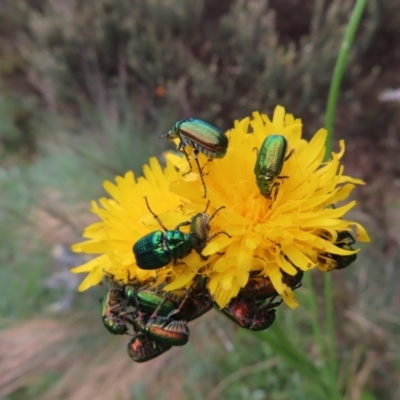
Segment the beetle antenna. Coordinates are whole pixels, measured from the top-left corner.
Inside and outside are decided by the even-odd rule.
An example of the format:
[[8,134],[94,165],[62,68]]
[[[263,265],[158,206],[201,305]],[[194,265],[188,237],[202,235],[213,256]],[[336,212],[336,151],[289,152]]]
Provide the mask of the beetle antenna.
[[153,216],[159,224],[163,229],[165,231],[169,230],[163,225],[163,224],[160,219],[151,209],[148,201],[147,196],[144,196],[145,201],[148,209]]

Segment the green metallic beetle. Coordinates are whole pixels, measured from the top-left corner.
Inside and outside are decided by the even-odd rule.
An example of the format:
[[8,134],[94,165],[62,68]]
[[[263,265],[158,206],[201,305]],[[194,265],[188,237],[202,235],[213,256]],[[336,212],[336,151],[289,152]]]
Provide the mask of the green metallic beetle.
[[[265,300],[269,298],[277,296],[278,294],[270,279],[267,277],[253,277],[251,275],[245,287],[242,288],[239,292],[238,297],[244,299]],[[283,277],[282,281],[288,286],[294,290],[298,288],[304,275],[303,271],[299,270],[295,275],[291,275],[281,270]]]
[[[349,232],[345,231],[339,232],[336,240],[335,245],[343,249],[348,250],[354,250],[352,246],[355,242],[354,238]],[[343,256],[331,254],[332,258],[336,263],[335,269],[343,269],[347,267],[354,262],[357,258],[357,254],[347,255],[349,256]]]
[[[254,277],[250,276],[246,286],[240,290],[237,296],[225,307],[221,311],[233,321],[243,328],[257,331],[266,329],[271,326],[275,319],[275,308],[281,304],[283,300],[273,303],[273,301],[278,295],[277,291],[268,277]],[[290,275],[282,271],[283,279],[281,281],[294,290],[301,286],[301,281],[304,275],[303,271],[299,270],[295,275]],[[264,300],[270,299],[269,304],[264,306]]]
[[108,331],[114,334],[123,334],[127,333],[128,329],[126,324],[127,320],[120,314],[125,314],[126,309],[123,304],[123,299],[121,296],[122,293],[120,288],[110,288],[106,295],[105,295],[101,301],[102,307],[102,317],[104,325]]
[[[178,308],[182,300],[169,293],[158,293],[147,288],[141,287],[139,283],[134,282],[129,284],[125,284],[119,281],[114,281],[112,276],[111,281],[112,286],[102,300],[102,316],[105,327],[113,334],[124,334],[128,332],[128,322],[132,325],[135,331],[141,333],[141,337],[132,340],[128,346],[128,352],[135,361],[142,362],[155,357],[173,346],[181,346],[187,343],[189,336],[189,330],[185,321],[171,321],[169,315]],[[133,311],[128,309],[129,306],[133,307]],[[143,334],[147,339],[143,340]]]
[[197,156],[199,152],[205,154],[209,159],[225,157],[229,142],[227,136],[214,126],[199,119],[191,118],[176,122],[170,131],[165,135],[168,140],[180,139],[178,150],[183,152],[190,166],[190,169],[185,175],[192,171],[192,167],[187,153],[185,149],[186,146],[191,146],[194,150],[194,158],[199,170],[200,175],[204,189],[204,197],[206,197],[207,192],[203,177],[202,169],[200,166]]
[[222,206],[215,210],[213,214],[210,216],[206,213],[208,209],[210,202],[208,201],[204,212],[198,213],[194,216],[192,218],[190,222],[190,231],[192,246],[195,250],[205,261],[208,257],[202,255],[202,250],[206,247],[207,243],[217,236],[221,234],[225,235],[229,238],[231,238],[231,235],[224,231],[217,232],[211,236],[209,236],[209,232],[211,228],[210,223],[211,221],[220,210],[225,208],[225,206]]
[[289,178],[286,176],[279,176],[282,170],[284,162],[289,158],[292,153],[292,151],[285,157],[287,149],[287,141],[285,137],[281,135],[269,135],[264,141],[258,153],[254,170],[257,185],[262,195],[268,198],[271,198],[272,189],[278,186],[276,179],[280,179]]
[[156,231],[148,234],[143,237],[134,244],[133,251],[139,268],[147,270],[157,269],[167,265],[170,261],[174,260],[174,265],[178,264],[177,260],[184,258],[191,252],[192,248],[190,241],[190,235],[176,229],[164,232],[160,231]]
[[[151,293],[151,290],[145,289],[140,289],[136,292],[129,289],[124,291],[130,293],[129,300],[134,299],[128,303],[135,306],[135,312],[132,313],[133,326],[135,330],[144,334],[159,343],[171,346],[180,346],[187,343],[189,336],[189,331],[187,323],[199,317],[212,308],[213,302],[211,297],[206,287],[206,277],[198,276],[193,284],[182,299],[169,293]],[[144,291],[145,297],[139,297]]]
[[146,335],[142,333],[136,333],[133,337],[129,342],[127,348],[128,355],[132,358],[132,360],[139,363],[148,361],[157,357],[167,351],[171,348],[171,346],[158,342],[152,339]]
[[[187,343],[189,336],[189,330],[185,321],[171,321],[168,316],[173,311],[179,307],[179,302],[169,299],[170,294],[161,295],[146,289],[141,289],[134,285],[127,285],[123,286],[119,285],[110,289],[102,302],[103,306],[102,311],[104,325],[111,333],[118,334],[124,334],[128,332],[127,321],[131,324],[136,332],[140,332],[163,346],[180,346]],[[128,312],[127,306],[134,306],[134,311]]]
[[269,304],[265,306],[261,306],[261,303],[255,301],[250,299],[245,299],[238,297],[236,297],[225,307],[221,309],[224,314],[239,326],[254,331],[258,331],[267,329],[272,325],[275,319],[275,307],[279,306],[283,301],[272,303],[274,298],[272,298]]
[[[343,269],[347,267],[354,262],[357,258],[357,254],[347,255],[340,255],[326,252],[318,257],[319,262],[328,266],[328,270],[338,270]],[[336,240],[333,244],[340,248],[347,250],[354,250],[352,246],[355,242],[355,240],[351,233],[346,231],[339,231]]]
[[157,309],[157,315],[160,316],[167,317],[170,313],[178,308],[181,300],[169,293],[160,293],[155,290],[144,288],[138,288],[129,284],[124,286],[124,294],[129,306],[132,306],[143,313],[153,314]]
[[213,306],[213,301],[211,296],[209,292],[206,287],[207,278],[199,275],[195,280],[191,287],[187,292],[178,308],[171,313],[168,317],[189,322],[200,317],[202,315],[209,311]]
[[[112,286],[102,301],[102,314],[104,324],[109,331],[114,334],[124,334],[128,332],[127,321],[131,324],[135,330],[148,336],[150,339],[155,340],[163,345],[183,345],[187,343],[189,335],[187,324],[183,321],[170,321],[169,315],[178,308],[182,300],[168,293],[161,294],[146,288],[142,288],[136,284],[132,284],[124,285],[123,283],[113,281]],[[127,311],[129,306],[135,307],[133,311]]]
[[145,314],[155,314],[158,316],[189,322],[201,316],[212,308],[213,302],[211,297],[205,285],[207,278],[198,275],[193,284],[187,291],[185,295],[181,298],[171,293],[161,292],[152,289],[138,288],[133,285],[125,285],[124,292],[129,306],[133,306],[137,310]]
[[[199,276],[184,297],[180,298],[173,294],[160,292],[159,288],[153,289],[148,286],[144,287],[138,282],[134,281],[127,284],[111,279],[111,287],[102,302],[103,306],[102,313],[105,326],[114,334],[123,334],[128,332],[127,322],[131,324],[136,333],[127,346],[128,355],[136,362],[144,362],[155,358],[168,350],[173,346],[184,346],[189,340],[189,330],[187,322],[197,318],[212,308],[212,300],[206,287],[206,278]],[[134,309],[128,310],[129,306]]]
[[[134,312],[132,313],[134,330],[145,334],[151,339],[156,341],[164,345],[173,346],[181,346],[187,343],[189,336],[189,330],[186,321],[176,320],[171,320],[171,316],[176,312],[173,311],[179,307],[178,301],[174,302],[169,299],[170,293],[150,295],[147,290],[145,296],[139,299],[140,295],[135,298],[136,307]],[[161,316],[162,313],[167,315]],[[139,290],[138,294],[142,293]]]
[[[162,316],[167,316],[174,310],[178,308],[181,301],[174,296],[168,293],[159,294],[156,290],[150,290],[147,286],[143,288],[139,282],[131,282],[126,284],[121,281],[115,281],[111,273],[110,276],[111,287],[108,292],[101,301],[102,303],[102,315],[104,324],[109,331],[115,334],[123,334],[128,331],[127,322],[134,324],[129,316],[135,317],[137,312],[144,314],[153,314],[157,309],[157,315]],[[129,306],[134,307],[135,312],[128,311]]]
[[[185,221],[176,226],[174,230],[168,230],[163,224],[157,215],[151,209],[145,196],[147,207],[164,231],[154,231],[144,236],[135,243],[133,247],[133,252],[135,256],[138,267],[142,269],[149,270],[161,268],[173,260],[175,265],[177,264],[179,259],[186,257],[194,248],[203,259],[208,259],[200,253],[205,246],[206,243],[218,235],[223,233],[229,237],[232,237],[225,232],[221,231],[216,233],[210,237],[207,236],[210,228],[209,223],[218,211],[224,207],[217,209],[210,218],[204,213],[199,213],[194,216],[191,221]],[[190,233],[180,232],[179,227],[191,225]]]
[[152,316],[146,322],[146,318],[139,312],[133,320],[133,324],[135,331],[146,334],[149,338],[156,341],[161,344],[171,346],[183,346],[188,342],[189,336],[189,329],[185,321],[175,320],[171,320],[166,317]]
[[133,307],[139,312],[143,314],[152,314],[156,312],[158,316],[166,317],[173,311],[177,309],[181,303],[183,299],[169,292],[163,292],[161,288],[162,285],[155,287],[151,284],[143,284],[143,282],[129,280],[128,283],[118,282],[117,283],[113,282],[114,285],[119,288],[121,292],[120,296],[124,299],[124,308]]

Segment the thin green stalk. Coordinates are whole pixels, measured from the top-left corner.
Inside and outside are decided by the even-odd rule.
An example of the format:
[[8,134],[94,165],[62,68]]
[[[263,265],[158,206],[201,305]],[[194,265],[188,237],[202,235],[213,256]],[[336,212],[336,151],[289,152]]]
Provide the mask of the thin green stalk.
[[[341,82],[347,62],[350,49],[363,12],[368,0],[357,0],[352,12],[342,43],[335,67],[329,92],[326,114],[325,125],[328,132],[326,146],[325,161],[329,160],[332,151],[333,135],[333,126],[338,96]],[[337,364],[336,347],[334,329],[334,316],[333,303],[332,280],[331,275],[328,273],[324,275],[324,287],[326,303],[326,318],[328,339],[329,364],[331,367],[331,378],[332,382],[337,382]]]
[[[311,326],[318,350],[319,355],[323,363],[321,371],[323,378],[322,380],[328,383],[328,389],[330,392],[330,400],[340,399],[338,391],[337,380],[333,373],[332,366],[329,359],[326,358],[325,345],[322,333],[320,321],[318,317],[318,313],[317,296],[311,278],[311,274],[306,274],[304,278],[308,289],[310,290],[310,294],[308,297],[310,311],[312,316],[311,321]],[[325,295],[327,295],[326,288],[330,287],[330,299],[327,299],[327,309],[329,301],[332,309],[332,284],[325,286]],[[328,351],[331,350],[329,343],[328,345]],[[328,273],[325,274],[330,276]]]
[[330,157],[332,149],[333,135],[333,125],[338,95],[340,86],[346,65],[350,49],[357,29],[364,9],[368,0],[357,0],[355,5],[347,27],[344,36],[334,70],[329,92],[328,99],[325,122],[326,129],[328,130],[325,159],[328,160]]
[[315,339],[318,350],[319,355],[322,360],[324,357],[324,346],[321,328],[321,324],[319,322],[318,314],[317,297],[314,288],[310,273],[304,275],[303,281],[304,280],[310,293],[310,294],[307,298],[309,304],[309,308],[312,316],[312,324],[313,336]]
[[337,386],[337,372],[338,372],[336,348],[335,334],[334,323],[334,312],[332,282],[331,274],[328,272],[324,274],[324,291],[326,306],[326,322],[328,341],[327,345],[328,349],[328,359],[330,374],[331,383],[334,391]]
[[[330,398],[333,400],[338,398],[337,395],[337,385],[333,383],[332,379],[333,377],[331,368],[329,364],[329,360],[326,359],[325,347],[322,333],[320,321],[318,316],[318,312],[317,297],[312,281],[311,274],[305,274],[304,281],[305,279],[307,287],[311,294],[308,296],[309,308],[312,316],[311,321],[311,326],[318,350],[319,356],[323,362],[322,371],[324,381],[328,382],[328,388],[331,394]],[[331,305],[332,303],[332,297],[331,299]]]

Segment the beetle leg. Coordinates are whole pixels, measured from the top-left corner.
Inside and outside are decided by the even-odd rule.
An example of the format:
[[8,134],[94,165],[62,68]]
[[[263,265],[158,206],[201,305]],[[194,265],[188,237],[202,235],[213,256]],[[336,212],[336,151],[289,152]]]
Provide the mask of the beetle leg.
[[[195,149],[193,152],[193,157],[198,167],[199,173],[204,189],[204,198],[206,197],[207,191],[203,177],[202,168],[201,169],[197,156],[198,152],[199,151]],[[188,174],[192,171],[192,165],[191,165],[189,157],[185,149],[183,141],[181,141],[181,143],[178,148],[181,152],[183,152],[190,167],[189,171],[183,174],[182,175],[182,176],[186,176]]]
[[189,171],[183,174],[182,176],[186,176],[188,174],[192,171],[192,166],[188,155],[185,149],[185,145],[182,140],[181,140],[180,144],[178,148],[178,150],[182,152],[185,156],[186,159],[190,167]]
[[193,153],[193,156],[198,167],[199,173],[204,189],[204,194],[203,198],[206,198],[207,193],[207,189],[203,178],[202,167],[201,169],[200,164],[198,160],[197,155],[199,153],[197,149],[195,149]]
[[270,309],[278,307],[283,301],[283,299],[281,299],[281,300],[274,303],[273,302],[277,296],[276,295],[272,297],[269,302],[265,307],[265,308]]
[[175,258],[174,260],[174,264],[175,266],[180,265],[187,265],[183,262],[179,262],[178,259],[179,258]]
[[301,281],[293,287],[292,290],[295,290],[301,287],[302,286],[302,282]]
[[111,273],[110,273],[103,268],[103,273],[107,276],[109,281],[111,281],[112,285],[115,282],[114,277],[115,279],[115,275]]
[[167,229],[163,224],[160,219],[151,209],[148,202],[147,196],[144,196],[145,201],[148,209],[153,216],[159,224],[163,229],[165,231],[167,231]]
[[133,319],[129,318],[128,314],[129,315],[131,315],[134,313],[126,311],[121,313],[120,312],[119,317],[122,317],[123,320],[128,322],[129,323],[130,323],[133,327],[134,323]]
[[[208,200],[205,210],[204,209],[203,213],[206,213],[208,209],[210,202],[210,200]],[[207,221],[209,222],[209,221],[211,218]],[[214,213],[215,215],[215,212]]]
[[179,224],[175,227],[175,230],[180,230],[178,229],[182,226],[187,226],[191,224],[191,221],[185,221]]
[[168,314],[166,318],[168,320],[173,316],[180,313],[183,308],[186,304],[187,301],[189,297],[189,294],[190,290],[187,290],[185,295],[183,299],[179,305],[177,309],[173,310]]
[[218,232],[217,232],[210,237],[208,238],[207,242],[211,241],[214,238],[220,234],[224,234],[230,238],[231,238],[233,237],[226,232],[224,231],[220,231]]
[[169,296],[169,294],[167,294],[162,301],[155,310],[151,316],[150,315],[149,321],[153,319],[157,316],[160,309]]
[[[221,231],[216,233],[207,239],[207,243],[208,242],[218,235],[220,234],[224,234],[230,238],[232,238],[232,236],[227,233],[223,231]],[[201,254],[201,250],[206,246],[203,246],[200,250],[200,252],[197,250],[198,253],[202,259],[203,260],[205,261],[206,260],[210,257],[209,256],[205,256]],[[226,253],[224,252],[217,252],[218,255],[223,255]]]
[[[214,213],[209,217],[208,222],[209,224],[210,222],[214,217],[217,213],[219,210],[220,212],[220,210],[225,208],[225,206],[222,206],[220,207],[214,211]],[[205,213],[208,207],[208,204],[207,203],[207,207],[205,211]]]
[[[201,169],[201,171],[202,173],[204,169],[207,164],[211,161],[212,161],[214,160],[210,158],[208,159],[207,160],[207,161],[203,166]],[[207,174],[202,174],[205,175],[209,175]]]
[[291,157],[295,150],[296,149],[292,149],[289,153],[285,158],[284,161],[286,161]]
[[[220,234],[224,234],[230,238],[232,238],[233,237],[226,232],[224,231],[219,231],[207,239],[207,243],[208,242],[218,235]],[[209,257],[210,256],[205,256],[201,254],[201,252],[205,246],[203,246],[199,249],[196,249],[196,250],[202,259],[202,260],[206,261]],[[224,253],[216,253],[220,255],[226,254]]]
[[[271,190],[268,196],[266,197],[272,200],[273,198],[276,199],[279,189],[279,184],[276,182],[275,181],[271,188]],[[273,203],[271,203],[269,208],[272,209],[272,207]]]

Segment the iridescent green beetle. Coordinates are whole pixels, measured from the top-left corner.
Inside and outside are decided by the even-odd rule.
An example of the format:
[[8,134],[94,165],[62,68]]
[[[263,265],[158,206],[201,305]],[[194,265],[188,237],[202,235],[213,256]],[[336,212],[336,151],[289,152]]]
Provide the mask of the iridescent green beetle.
[[[176,320],[171,320],[171,316],[177,312],[173,311],[177,309],[183,301],[170,293],[155,293],[152,295],[150,290],[145,290],[139,289],[136,293],[129,297],[129,304],[134,306],[135,310],[132,314],[132,324],[135,331],[145,334],[151,339],[164,345],[173,346],[181,346],[187,343],[189,336],[189,329],[186,321]],[[161,314],[168,314],[162,317]]]
[[153,314],[157,309],[157,315],[160,316],[167,317],[172,312],[178,308],[181,301],[170,293],[159,293],[155,290],[144,288],[138,288],[129,284],[124,286],[124,294],[129,306],[133,306],[138,310],[144,313]]
[[[176,266],[179,259],[186,257],[194,248],[204,260],[208,258],[201,255],[201,251],[209,240],[222,233],[230,237],[230,235],[222,231],[216,233],[208,238],[208,232],[210,228],[209,223],[215,215],[222,207],[216,210],[210,218],[204,213],[199,213],[194,216],[191,221],[185,221],[176,226],[174,230],[168,230],[163,224],[157,215],[151,209],[145,196],[147,207],[164,231],[154,231],[144,236],[135,243],[133,247],[133,252],[135,256],[138,267],[142,269],[149,270],[161,268],[173,260]],[[191,225],[191,229],[190,233],[180,232],[179,227]]]
[[[343,269],[347,267],[354,262],[357,258],[357,254],[347,255],[342,255],[330,253],[326,252],[318,257],[319,262],[326,265],[328,270],[338,270]],[[333,243],[338,247],[347,250],[354,250],[352,246],[355,242],[355,240],[351,233],[346,231],[338,232],[336,241]]]
[[187,291],[185,295],[181,298],[171,293],[159,292],[156,290],[144,288],[139,288],[134,285],[128,284],[124,286],[124,292],[128,305],[133,307],[140,312],[146,314],[151,314],[163,317],[189,322],[201,316],[212,308],[213,302],[211,297],[206,287],[206,277],[198,276],[192,285]]
[[186,321],[172,321],[171,316],[174,312],[170,312],[167,317],[162,317],[159,315],[160,311],[170,295],[169,293],[166,293],[162,300],[150,316],[146,315],[140,308],[136,308],[133,320],[133,327],[136,332],[141,332],[145,334],[150,338],[162,344],[170,346],[183,346],[189,341],[189,328],[187,325]]
[[[246,285],[246,286],[241,289],[237,297],[244,299],[263,300],[273,297],[277,296],[278,294],[270,279],[267,277],[252,277],[251,275]],[[281,270],[283,276],[282,281],[293,290],[297,289],[300,285],[304,274],[302,270],[298,270],[298,271],[295,275],[291,275]]]
[[206,247],[207,243],[217,236],[223,234],[230,238],[232,237],[228,233],[224,231],[220,231],[215,233],[211,236],[209,236],[209,232],[211,228],[210,223],[211,221],[220,210],[225,208],[225,206],[222,206],[215,210],[213,214],[210,216],[206,213],[208,209],[210,202],[208,201],[206,208],[203,212],[198,213],[194,216],[192,218],[190,222],[190,231],[192,246],[195,250],[202,258],[202,259],[206,260],[208,257],[202,255],[202,250]]
[[151,339],[168,346],[183,346],[188,342],[189,336],[189,329],[185,321],[175,320],[171,320],[167,317],[162,317],[156,316],[156,311],[154,317],[153,315],[146,321],[142,313],[138,313],[133,320],[134,329],[145,334]]
[[155,358],[160,355],[169,350],[172,347],[163,343],[158,342],[152,339],[146,335],[142,333],[137,333],[129,342],[127,348],[128,355],[136,362],[145,362]]
[[240,327],[255,331],[265,330],[271,326],[275,319],[275,308],[283,302],[281,301],[272,304],[273,297],[268,305],[264,306],[253,300],[236,297],[225,307],[221,309],[223,313]]
[[149,210],[158,223],[163,228],[164,232],[159,230],[150,233],[144,236],[135,243],[133,247],[133,252],[135,256],[138,267],[142,269],[149,270],[161,268],[173,260],[176,265],[178,260],[187,256],[192,250],[191,238],[190,234],[179,231],[180,226],[188,225],[186,221],[176,226],[174,230],[168,230],[163,224],[159,218],[151,209],[148,202],[147,197],[144,197]]
[[190,241],[190,235],[182,232],[178,229],[173,230],[161,231],[155,231],[148,234],[143,237],[134,244],[133,249],[137,264],[139,268],[147,270],[157,269],[167,265],[170,261],[174,260],[175,265],[178,263],[177,260],[181,259],[188,255],[191,252],[192,248]]
[[285,156],[287,149],[287,141],[285,137],[281,135],[269,135],[264,141],[259,150],[254,170],[257,185],[262,195],[270,199],[273,188],[279,186],[275,179],[280,179],[289,178],[286,176],[279,176],[282,170],[284,162],[289,158],[292,153],[291,151],[286,158]]
[[[245,287],[241,289],[236,297],[230,301],[229,305],[220,310],[233,321],[240,326],[244,328],[257,331],[266,329],[271,326],[275,319],[275,308],[281,304],[283,300],[273,303],[278,294],[269,277],[250,277]],[[301,281],[304,275],[303,271],[299,270],[295,275],[290,275],[282,271],[283,276],[282,281],[289,287],[294,290],[301,286]],[[268,304],[264,307],[264,301],[270,299]]]
[[214,126],[199,119],[191,118],[176,122],[170,131],[165,135],[168,140],[179,138],[178,150],[183,152],[190,166],[190,169],[185,175],[192,171],[192,167],[187,153],[185,149],[186,146],[191,146],[194,150],[194,159],[197,164],[204,189],[204,197],[206,197],[207,192],[203,177],[202,170],[198,161],[197,156],[199,152],[205,154],[209,159],[225,157],[229,142],[227,136]]
[[209,292],[206,287],[207,278],[200,275],[196,277],[194,282],[186,294],[178,308],[169,314],[169,317],[172,318],[189,322],[193,320],[198,318],[210,310],[213,306],[213,301],[211,296]]
[[110,307],[114,314],[122,313],[126,315],[130,313],[126,311],[129,306],[134,307],[144,313],[153,313],[161,304],[161,308],[158,311],[158,315],[163,316],[167,316],[168,314],[179,306],[180,302],[178,298],[170,293],[161,292],[159,287],[155,288],[153,287],[154,281],[153,279],[143,282],[136,280],[132,280],[128,271],[128,283],[126,283],[121,280],[115,280],[114,275],[106,271],[104,271],[111,286],[109,293],[114,294],[109,298],[113,301],[109,301]]
[[[136,283],[125,284],[118,282],[112,281],[112,285],[102,302],[102,312],[104,324],[109,331],[115,334],[123,334],[128,332],[127,321],[131,324],[136,332],[140,332],[160,344],[167,346],[179,346],[187,343],[189,335],[189,330],[185,321],[171,321],[169,315],[172,315],[174,310],[178,309],[182,300],[170,293],[157,293],[157,291],[141,287]],[[133,341],[128,347],[133,353],[135,346],[139,346],[137,350],[146,352],[148,342],[143,348],[138,341]],[[156,353],[161,349],[152,345],[151,347]],[[127,311],[129,306],[134,307],[133,311]],[[149,357],[153,358],[153,353],[150,351]],[[141,358],[138,354],[135,356]]]
[[126,325],[127,320],[123,317],[123,313],[126,311],[123,302],[122,292],[120,288],[110,288],[106,295],[105,295],[101,301],[102,307],[102,317],[104,325],[108,331],[114,334],[123,334],[127,333],[128,329],[127,324]]

